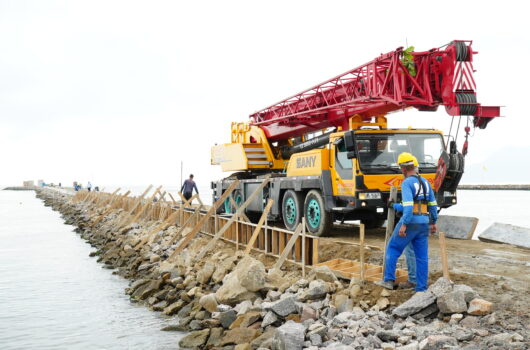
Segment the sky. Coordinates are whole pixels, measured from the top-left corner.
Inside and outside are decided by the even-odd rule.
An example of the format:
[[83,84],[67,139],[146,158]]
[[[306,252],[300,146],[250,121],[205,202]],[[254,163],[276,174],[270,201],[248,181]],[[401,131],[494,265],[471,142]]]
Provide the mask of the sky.
[[[530,53],[529,26],[526,8],[514,1],[443,1],[374,2],[370,1],[75,1],[0,1],[0,185],[20,185],[22,180],[40,180],[71,185],[73,180],[86,184],[137,186],[151,183],[172,186],[180,184],[181,161],[185,176],[192,172],[202,188],[224,175],[219,168],[210,164],[210,147],[216,143],[229,142],[231,121],[246,121],[251,113],[401,46],[412,45],[421,51],[444,45],[454,39],[471,39],[478,55],[474,56],[478,101],[484,105],[501,105],[503,117],[492,121],[486,129],[472,132],[463,183],[528,183],[530,144],[526,86],[530,75],[525,65]],[[441,107],[436,113],[422,113],[412,110],[388,115],[389,127],[439,128],[447,133],[451,119]],[[510,169],[506,171],[505,154],[510,154]]]

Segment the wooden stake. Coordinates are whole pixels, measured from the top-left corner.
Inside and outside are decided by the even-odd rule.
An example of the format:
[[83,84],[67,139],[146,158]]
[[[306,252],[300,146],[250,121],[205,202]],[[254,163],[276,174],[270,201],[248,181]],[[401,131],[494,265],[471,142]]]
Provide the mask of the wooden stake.
[[365,279],[365,269],[364,248],[365,228],[364,224],[361,223],[360,228],[360,244],[359,248],[360,254],[360,265],[361,263],[360,272],[360,278],[363,283]]
[[[392,208],[388,208],[387,223],[385,238],[384,248],[383,261],[383,277],[386,266],[386,256],[388,241],[390,236],[391,236],[394,229],[395,219],[395,210]],[[395,204],[397,201],[397,188],[393,185],[390,190],[390,201],[394,202]]]
[[270,174],[262,182],[237,210],[236,212],[227,222],[221,229],[220,231],[216,233],[212,239],[199,253],[194,260],[195,261],[202,259],[206,253],[214,247],[217,241],[237,218],[240,216],[241,212],[244,212],[247,206],[251,204],[251,203],[258,194],[260,194],[264,187],[269,183],[270,179]]
[[305,275],[306,255],[306,228],[305,217],[306,216],[302,217],[302,275],[305,279]]
[[198,233],[203,224],[209,219],[209,217],[213,215],[224,201],[233,191],[239,184],[239,180],[236,179],[223,194],[210,208],[208,212],[201,218],[198,225],[196,225],[190,233],[184,237],[171,255],[168,260],[172,261],[176,255],[180,253]]
[[255,228],[253,233],[248,243],[244,253],[247,255],[249,254],[258,236],[272,206],[274,200],[270,199],[269,199],[256,227]]
[[302,230],[302,224],[300,223],[297,227],[293,234],[291,238],[286,245],[278,260],[274,266],[274,268],[281,268],[288,255],[289,255]]
[[441,261],[442,265],[443,277],[449,281],[450,281],[450,278],[448,265],[448,261],[446,248],[445,235],[443,232],[439,232],[438,236],[439,236],[440,253]]

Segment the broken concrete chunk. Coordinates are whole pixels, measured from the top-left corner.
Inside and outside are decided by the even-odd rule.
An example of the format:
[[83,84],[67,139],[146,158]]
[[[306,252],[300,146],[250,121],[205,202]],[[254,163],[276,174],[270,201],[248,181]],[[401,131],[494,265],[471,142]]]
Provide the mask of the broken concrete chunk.
[[393,315],[403,318],[405,318],[420,311],[424,309],[435,302],[436,298],[434,294],[429,291],[419,294],[415,294],[408,300],[404,303],[399,306],[393,311]]
[[493,308],[493,304],[490,302],[483,299],[479,299],[477,298],[470,301],[469,305],[469,309],[468,307],[467,313],[471,315],[480,316],[485,315],[491,313]]
[[288,297],[283,299],[282,299],[272,304],[271,309],[274,312],[278,315],[282,317],[286,317],[287,315],[292,314],[297,312],[297,306],[294,297]]
[[273,340],[273,349],[282,350],[302,350],[305,336],[304,337],[305,330],[304,326],[298,323],[292,321],[288,321],[288,322],[276,329]]
[[467,309],[467,304],[465,300],[465,294],[461,291],[455,291],[448,293],[441,296],[437,299],[437,305],[441,312],[445,314],[449,314],[465,312]]
[[491,242],[489,241],[495,242],[509,244],[525,248],[530,248],[530,228],[521,227],[508,224],[494,223],[477,237],[482,241]]

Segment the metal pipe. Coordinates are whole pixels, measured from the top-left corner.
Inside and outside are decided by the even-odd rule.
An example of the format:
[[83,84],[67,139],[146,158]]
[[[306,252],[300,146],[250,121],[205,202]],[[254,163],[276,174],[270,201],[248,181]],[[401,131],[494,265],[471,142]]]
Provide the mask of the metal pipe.
[[333,132],[326,133],[322,135],[318,136],[304,142],[291,146],[285,146],[282,150],[282,157],[287,160],[292,154],[302,152],[322,146],[328,143],[330,136],[335,131],[331,131]]

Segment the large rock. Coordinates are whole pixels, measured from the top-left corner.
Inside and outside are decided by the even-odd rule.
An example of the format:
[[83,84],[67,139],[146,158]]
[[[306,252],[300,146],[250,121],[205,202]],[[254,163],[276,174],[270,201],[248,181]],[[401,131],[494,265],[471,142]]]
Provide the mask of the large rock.
[[301,293],[300,296],[300,300],[310,300],[319,299],[325,297],[326,295],[330,290],[330,289],[327,283],[321,280],[315,280],[310,282],[308,289]]
[[271,289],[277,290],[288,283],[288,279],[284,277],[282,271],[276,268],[274,268],[269,270],[266,276],[266,288]]
[[262,328],[264,328],[270,325],[275,323],[278,319],[278,317],[274,312],[270,311],[266,313],[261,324]]
[[446,348],[450,346],[457,346],[458,344],[457,340],[453,337],[448,336],[444,335],[431,335],[426,338],[420,342],[419,347],[420,350],[438,350]]
[[202,269],[198,271],[197,276],[197,281],[202,284],[207,284],[209,281],[215,270],[215,266],[211,261],[207,261],[204,265]]
[[292,314],[297,312],[297,306],[294,297],[288,297],[273,303],[271,307],[271,310],[278,315],[282,317],[286,317],[287,315]]
[[226,311],[219,313],[219,319],[221,323],[221,325],[225,328],[229,328],[231,325],[236,319],[237,318],[235,310],[231,309]]
[[476,299],[471,300],[469,304],[469,309],[468,307],[467,313],[471,315],[480,316],[488,314],[492,312],[493,305],[491,302],[481,299],[476,298]]
[[210,333],[210,329],[203,329],[205,330],[196,331],[192,332],[186,336],[182,338],[179,342],[179,346],[182,348],[196,348],[200,347],[204,345],[208,339]]
[[171,304],[164,309],[164,314],[168,315],[169,316],[174,314],[181,310],[185,305],[185,303],[183,300],[179,300]]
[[453,287],[453,291],[460,291],[464,293],[465,297],[465,301],[468,303],[472,300],[478,297],[478,293],[476,292],[470,287],[466,285],[456,285]]
[[399,306],[393,311],[393,315],[403,318],[405,318],[422,310],[434,303],[436,299],[435,295],[429,291],[419,294],[415,294],[408,300],[404,303]]
[[246,313],[237,317],[235,321],[231,324],[229,328],[231,329],[238,328],[246,328],[253,324],[261,319],[261,313],[256,311],[252,311],[247,313]]
[[217,311],[218,304],[214,293],[213,293],[202,296],[199,300],[199,303],[203,308],[212,313]]
[[264,265],[259,261],[249,256],[247,256],[241,260],[236,267],[235,271],[239,280],[240,284],[249,291],[253,292],[257,292],[265,287],[266,277],[266,273]]
[[453,285],[450,281],[443,277],[441,277],[427,289],[437,297],[437,298],[452,291],[453,289]]
[[440,311],[445,314],[449,314],[465,312],[467,309],[467,304],[465,300],[465,294],[461,291],[455,291],[448,293],[441,296],[437,299],[437,305]]
[[322,280],[326,282],[335,283],[333,282],[338,281],[338,279],[328,266],[319,266],[315,268],[314,268],[312,272],[312,274],[314,274],[316,279],[318,279]]
[[222,281],[227,274],[232,270],[234,266],[234,261],[237,259],[234,257],[222,261],[220,264],[217,265],[215,270],[211,278],[214,283],[218,283]]
[[225,277],[223,281],[223,285],[217,290],[215,294],[216,298],[219,303],[233,305],[245,300],[253,300],[257,298],[257,294],[253,292],[248,290],[242,286],[238,278],[237,272],[235,271]]
[[273,344],[272,349],[279,350],[301,350],[303,347],[305,332],[305,327],[301,324],[291,321],[289,321],[277,329],[276,330],[272,344]]
[[216,347],[220,346],[223,332],[223,328],[218,327],[220,328],[211,328],[210,334],[206,345],[212,347]]
[[467,240],[472,239],[474,233],[476,229],[479,219],[474,217],[455,216],[445,215],[440,215],[437,222],[438,230],[440,232],[444,232],[445,236],[449,238],[458,239],[462,239]]
[[337,308],[337,312],[339,313],[348,311],[352,311],[353,307],[353,303],[351,299],[350,299],[348,295],[340,294],[336,295],[335,296],[335,307]]
[[491,242],[489,241],[495,242],[509,244],[525,248],[530,248],[530,228],[521,227],[508,224],[496,223],[492,225],[478,236],[478,239],[482,241]]
[[227,332],[222,339],[221,344],[222,346],[227,345],[250,343],[255,339],[261,335],[261,331],[255,329],[245,328],[236,328]]

